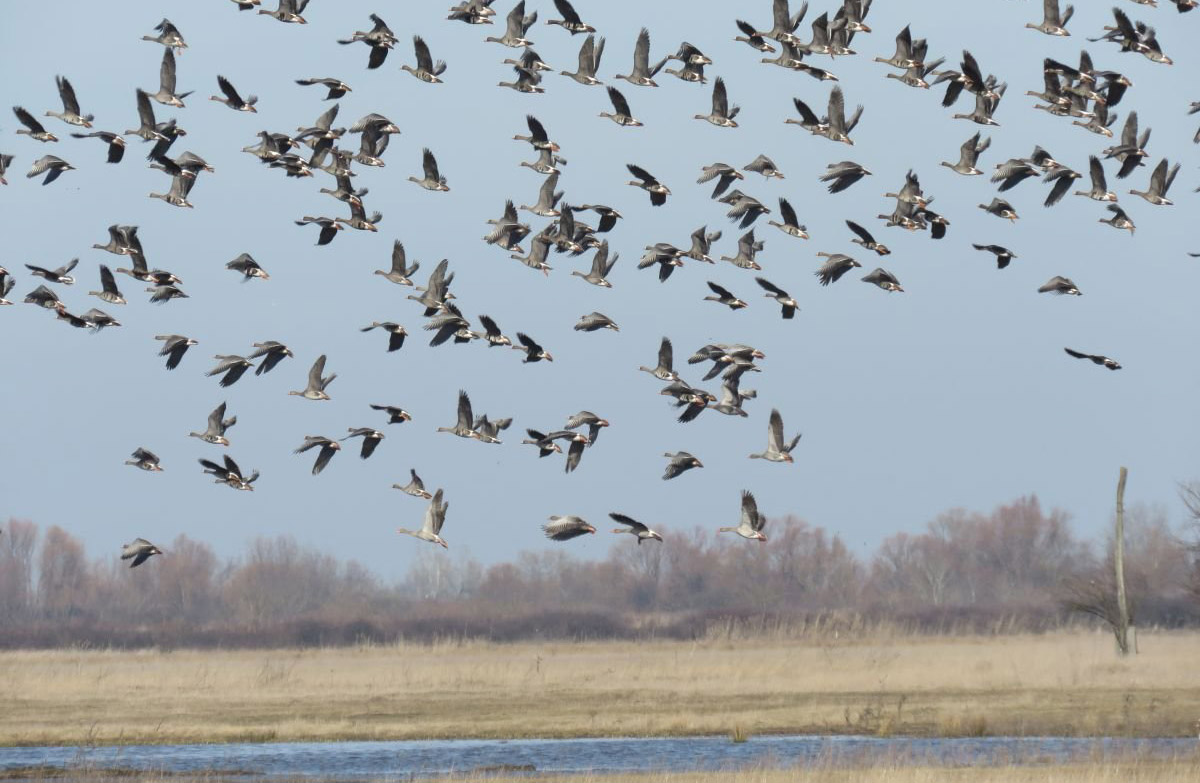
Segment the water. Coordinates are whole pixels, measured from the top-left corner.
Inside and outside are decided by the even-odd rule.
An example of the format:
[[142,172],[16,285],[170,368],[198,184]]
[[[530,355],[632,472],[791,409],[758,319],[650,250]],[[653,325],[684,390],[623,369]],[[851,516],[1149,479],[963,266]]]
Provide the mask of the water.
[[402,781],[417,776],[436,776],[488,768],[523,768],[544,773],[727,770],[765,765],[775,767],[872,763],[876,761],[962,765],[1035,764],[1083,758],[1100,759],[1134,754],[1163,758],[1196,752],[1196,739],[1025,738],[1007,737],[969,738],[877,738],[842,736],[760,736],[738,744],[725,737],[579,739],[575,740],[481,740],[123,746],[88,748],[37,747],[0,749],[0,769],[39,765],[66,767],[83,765],[183,772],[226,771],[221,777],[253,776],[365,781]]

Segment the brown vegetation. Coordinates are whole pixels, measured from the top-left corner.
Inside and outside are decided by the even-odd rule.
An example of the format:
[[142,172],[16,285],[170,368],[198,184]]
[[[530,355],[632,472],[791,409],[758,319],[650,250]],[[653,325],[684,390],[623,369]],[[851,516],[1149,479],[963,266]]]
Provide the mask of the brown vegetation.
[[[207,544],[180,535],[156,561],[132,572],[112,554],[91,563],[78,540],[57,526],[40,533],[35,524],[11,519],[0,542],[0,648],[65,646],[281,647],[476,638],[504,641],[539,639],[698,639],[725,621],[788,627],[813,623],[850,630],[881,625],[939,632],[1045,631],[1072,622],[1070,608],[1084,600],[1106,600],[1112,589],[1111,546],[1097,548],[1073,536],[1064,512],[1044,512],[1035,498],[1024,498],[985,514],[954,510],[938,516],[922,534],[895,534],[868,560],[854,555],[839,537],[792,517],[773,520],[769,547],[727,546],[703,529],[669,531],[667,544],[634,546],[616,542],[605,560],[580,560],[565,547],[523,553],[512,562],[484,566],[474,560],[426,551],[399,584],[385,584],[360,565],[300,547],[292,538],[256,539],[240,559],[222,563]],[[1139,626],[1174,628],[1200,625],[1200,553],[1171,532],[1162,513],[1135,507],[1129,511],[1127,566],[1131,607]]]
[[949,736],[975,735],[1192,736],[1200,702],[1200,683],[1194,675],[1200,632],[1142,632],[1141,654],[1125,659],[1114,658],[1111,637],[1100,630],[1028,635],[936,637],[877,631],[852,639],[831,628],[776,629],[775,634],[745,633],[734,623],[699,641],[495,643],[473,642],[279,650],[106,651],[90,650],[0,652],[0,745],[229,741],[700,735],[800,733]]

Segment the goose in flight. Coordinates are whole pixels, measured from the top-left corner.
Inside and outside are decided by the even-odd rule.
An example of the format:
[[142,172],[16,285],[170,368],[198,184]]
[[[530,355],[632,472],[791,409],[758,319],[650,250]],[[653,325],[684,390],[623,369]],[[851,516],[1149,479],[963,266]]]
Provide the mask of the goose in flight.
[[307,24],[307,21],[301,16],[310,0],[278,0],[277,8],[273,11],[259,8],[258,14],[267,15],[281,22],[290,23]]
[[402,486],[396,482],[392,487],[412,496],[430,500],[432,496],[425,488],[423,482],[414,469],[410,469],[410,482],[406,485]]
[[164,469],[160,466],[160,460],[154,453],[142,447],[138,447],[132,454],[132,459],[126,460],[124,464],[134,466],[142,470],[153,472],[160,472]]
[[211,377],[224,374],[218,383],[223,387],[229,387],[238,381],[253,364],[247,358],[237,355],[215,355],[219,363],[213,369],[206,373],[206,377]]
[[1039,25],[1031,22],[1025,24],[1026,28],[1033,29],[1052,36],[1065,37],[1071,34],[1065,29],[1074,12],[1073,6],[1069,5],[1060,13],[1059,0],[1044,0],[1043,7],[1043,20]]
[[202,459],[197,460],[203,468],[204,473],[215,476],[215,483],[222,483],[234,489],[242,491],[253,491],[253,484],[259,477],[259,473],[256,469],[248,476],[244,476],[240,468],[230,455],[224,454],[222,466],[210,460]]
[[712,93],[711,113],[706,115],[700,114],[693,115],[695,119],[705,120],[718,127],[737,128],[738,124],[734,119],[740,111],[740,107],[736,105],[730,107],[728,103],[727,90],[723,77],[717,77]]
[[970,176],[980,176],[983,172],[976,167],[979,155],[989,147],[991,143],[990,137],[981,141],[981,133],[977,132],[963,143],[960,149],[960,157],[957,163],[952,164],[943,160],[940,164],[961,175]]
[[370,325],[360,328],[360,332],[367,332],[379,327],[389,335],[389,339],[387,351],[392,352],[399,350],[403,345],[408,333],[406,329],[401,325],[394,322],[383,322],[373,321]]
[[344,441],[354,437],[359,437],[363,438],[360,450],[360,458],[365,460],[372,455],[380,443],[385,438],[385,434],[376,429],[368,427],[364,427],[354,428],[348,428],[349,434],[340,440]]
[[420,268],[419,262],[414,261],[412,267],[407,266],[405,249],[400,240],[395,240],[393,246],[390,270],[375,270],[374,274],[383,276],[387,280],[398,285],[413,286],[414,284],[410,277]]
[[1083,295],[1076,285],[1068,278],[1056,275],[1038,288],[1038,293],[1053,293],[1057,295],[1072,295],[1078,296]]
[[673,368],[673,345],[669,338],[663,337],[661,341],[658,356],[658,363],[653,369],[645,366],[638,367],[640,371],[649,373],[659,380],[675,382],[681,381],[679,375]]
[[669,57],[663,57],[657,64],[650,66],[649,61],[650,37],[648,29],[643,27],[640,31],[635,45],[633,67],[629,75],[617,75],[616,78],[624,80],[636,86],[658,87],[653,79],[666,63]]
[[191,432],[188,436],[198,438],[207,443],[228,447],[231,443],[225,436],[226,430],[237,423],[237,416],[224,418],[228,403],[223,402],[210,413],[207,422],[207,429],[203,432]]
[[727,289],[711,281],[706,281],[708,288],[712,291],[714,295],[704,297],[704,301],[713,301],[726,306],[735,311],[744,308],[748,307],[748,304],[734,295]]
[[1098,366],[1102,366],[1110,370],[1119,370],[1123,367],[1115,360],[1102,355],[1095,355],[1084,353],[1068,348],[1063,349],[1069,355],[1075,358],[1089,360]]
[[183,92],[177,94],[176,63],[174,51],[167,47],[164,51],[160,69],[160,89],[155,93],[147,93],[150,98],[162,104],[178,108],[186,108],[182,99],[190,95],[192,91]]
[[94,115],[81,113],[80,106],[73,87],[65,77],[56,76],[56,83],[63,106],[63,112],[46,111],[46,116],[56,117],[69,124],[91,129]]
[[529,15],[525,16],[525,0],[520,0],[509,13],[506,18],[506,30],[504,35],[500,37],[486,37],[484,42],[494,42],[513,48],[531,47],[535,43],[525,37],[528,31],[536,22],[538,15],[536,11]]
[[744,538],[766,543],[767,539],[762,532],[767,520],[759,514],[755,499],[749,491],[743,490],[741,502],[741,515],[738,527],[720,527],[717,532],[733,532]]
[[362,42],[368,45],[370,50],[367,69],[375,69],[381,66],[386,59],[388,53],[399,40],[382,18],[373,13],[368,16],[374,24],[372,31],[357,31],[348,39],[338,39],[338,44],[347,45],[357,42]]
[[785,291],[759,275],[754,279],[766,292],[766,297],[771,298],[778,302],[782,308],[782,319],[793,319],[796,312],[799,309],[797,301]]
[[1005,269],[1009,264],[1011,260],[1018,257],[1015,253],[1002,246],[992,244],[988,245],[974,244],[973,242],[972,247],[977,250],[991,253],[995,256],[998,269]]
[[241,273],[243,276],[243,282],[247,282],[252,279],[256,278],[266,280],[270,278],[270,276],[249,253],[243,253],[226,264],[227,269]]
[[565,424],[566,430],[575,430],[583,426],[588,426],[587,445],[594,444],[598,438],[601,428],[610,426],[609,421],[600,417],[589,411],[584,410],[570,417]]
[[152,556],[163,554],[162,550],[143,538],[137,538],[133,542],[123,545],[120,557],[123,561],[131,559],[130,568],[139,566]]
[[864,276],[861,281],[873,284],[888,292],[904,292],[897,278],[890,272],[881,268],[877,268]]
[[423,178],[418,178],[411,176],[407,179],[427,190],[445,192],[450,190],[444,176],[440,174],[438,164],[433,152],[426,147],[423,151]]
[[26,174],[27,178],[33,178],[45,173],[46,177],[42,180],[42,186],[47,185],[56,180],[64,171],[76,169],[66,161],[54,155],[45,155],[37,160]]
[[778,201],[782,222],[772,220],[768,220],[768,224],[778,228],[787,235],[802,239],[808,239],[809,237],[806,226],[798,223],[798,219],[795,210],[786,198],[780,197]]
[[439,60],[434,63],[428,46],[421,36],[415,35],[413,39],[414,50],[417,63],[415,68],[406,64],[402,65],[402,69],[422,81],[433,84],[443,83],[439,77],[446,71],[446,62]]
[[171,50],[176,49],[181,50],[187,48],[187,44],[178,28],[171,22],[165,18],[152,29],[158,31],[158,36],[142,36],[142,40],[161,44]]
[[592,261],[592,265],[590,271],[586,273],[576,270],[572,270],[571,275],[580,277],[590,284],[605,288],[611,288],[612,284],[607,280],[607,276],[611,271],[620,256],[615,252],[609,258],[609,246],[607,240],[601,242]]
[[321,85],[326,88],[328,92],[324,100],[339,99],[352,90],[351,86],[342,81],[335,78],[327,77],[319,77],[317,78],[312,78],[296,80],[296,84],[303,86]]
[[337,377],[335,372],[322,378],[326,361],[326,355],[322,354],[316,360],[310,369],[308,376],[308,381],[305,389],[301,391],[288,391],[289,395],[299,396],[311,400],[330,400],[330,396],[325,392],[325,388]]
[[369,404],[370,409],[381,411],[387,414],[388,418],[387,424],[397,424],[412,420],[411,414],[401,407],[375,404]]
[[703,465],[700,460],[684,450],[676,453],[664,453],[664,455],[669,461],[665,471],[662,477],[663,480],[670,480],[693,468],[702,468]]
[[874,252],[880,256],[885,256],[890,254],[890,249],[885,245],[876,241],[869,231],[858,224],[850,220],[846,220],[846,225],[856,236],[851,242],[860,245],[866,249]]
[[625,526],[613,530],[614,533],[624,533],[631,534],[635,536],[639,545],[644,541],[651,540],[663,541],[662,536],[644,524],[626,515],[614,512],[610,512],[609,517],[619,524]]
[[448,544],[440,535],[448,508],[448,502],[443,503],[443,490],[439,488],[434,494],[426,511],[422,527],[418,530],[410,530],[403,528],[396,528],[397,533],[409,535],[422,540],[448,548]]
[[302,444],[293,451],[294,454],[300,454],[314,448],[319,447],[319,452],[312,468],[312,475],[318,475],[325,468],[336,452],[341,450],[340,444],[336,441],[324,436],[318,436],[306,435]]
[[643,123],[632,116],[628,102],[622,93],[614,87],[610,86],[606,89],[614,112],[600,112],[598,116],[608,118],[617,124],[624,127],[642,127]]
[[574,327],[574,330],[579,331],[591,332],[606,328],[615,331],[619,331],[619,327],[610,317],[599,312],[593,311],[592,313],[582,316],[579,321]]
[[764,452],[748,455],[753,459],[763,459],[774,462],[784,462],[791,463],[795,461],[791,454],[801,438],[801,434],[797,434],[790,442],[785,442],[784,438],[783,423],[781,415],[777,409],[772,409],[769,419],[768,434],[768,446]]
[[217,75],[218,85],[224,96],[210,96],[210,100],[220,102],[237,111],[257,113],[255,105],[259,99],[254,95],[248,95],[244,100],[233,85],[225,76]]
[[249,355],[249,359],[261,358],[262,360],[255,370],[255,375],[262,375],[270,371],[286,358],[295,356],[289,347],[280,342],[272,340],[252,343],[256,350]]
[[36,277],[40,277],[50,282],[66,285],[73,285],[76,279],[68,274],[77,266],[79,260],[76,257],[66,264],[57,268],[52,270],[35,265],[26,263],[26,268],[30,270],[31,274]]
[[1172,201],[1166,198],[1167,193],[1180,169],[1180,164],[1176,163],[1168,172],[1168,159],[1162,158],[1152,173],[1148,191],[1129,190],[1130,195],[1138,195],[1153,205],[1166,206],[1173,205]]
[[447,432],[460,437],[478,439],[479,435],[473,427],[474,419],[472,413],[471,401],[465,391],[460,390],[458,394],[457,421],[453,427],[438,427],[437,432]]
[[830,183],[827,189],[829,193],[834,194],[845,190],[865,176],[873,174],[867,169],[854,161],[842,161],[827,166],[826,172],[819,177],[820,181]]
[[627,164],[628,171],[640,181],[629,181],[629,185],[638,187],[648,192],[651,204],[655,206],[662,206],[671,193],[670,189],[641,167],[633,164]]
[[543,525],[542,529],[547,538],[556,541],[566,541],[581,536],[596,533],[596,529],[580,517],[572,515],[559,516],[551,515],[548,523]]
[[554,0],[554,6],[563,19],[548,19],[545,24],[552,25],[557,25],[574,35],[580,33],[595,33],[595,28],[588,24],[584,23],[572,5],[568,0]]
[[154,339],[164,341],[163,347],[159,351],[159,356],[167,356],[166,366],[167,370],[174,370],[179,364],[189,347],[199,343],[195,339],[179,335],[170,334],[166,335],[156,335]]
[[593,86],[602,84],[596,76],[604,49],[605,40],[602,36],[597,43],[594,35],[589,35],[581,46],[578,55],[578,63],[576,72],[559,71],[561,75],[567,76],[586,86]]
[[521,332],[517,332],[517,337],[521,345],[512,347],[516,350],[524,351],[526,355],[522,363],[531,363],[543,360],[549,361],[553,361],[551,354],[529,336]]

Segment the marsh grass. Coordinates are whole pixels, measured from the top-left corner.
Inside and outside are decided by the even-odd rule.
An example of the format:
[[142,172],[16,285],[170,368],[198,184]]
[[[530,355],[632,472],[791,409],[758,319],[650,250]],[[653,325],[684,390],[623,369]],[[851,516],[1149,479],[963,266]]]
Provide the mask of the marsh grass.
[[1200,682],[1195,669],[1200,632],[1141,633],[1141,655],[1116,659],[1110,639],[1097,631],[1004,636],[828,635],[785,639],[768,632],[761,638],[728,628],[698,642],[610,642],[497,644],[465,641],[277,651],[112,651],[84,649],[0,652],[0,745],[91,744],[378,739],[721,735],[738,726],[758,734],[795,733],[942,736],[1021,735],[1116,736],[1192,736],[1200,710]]

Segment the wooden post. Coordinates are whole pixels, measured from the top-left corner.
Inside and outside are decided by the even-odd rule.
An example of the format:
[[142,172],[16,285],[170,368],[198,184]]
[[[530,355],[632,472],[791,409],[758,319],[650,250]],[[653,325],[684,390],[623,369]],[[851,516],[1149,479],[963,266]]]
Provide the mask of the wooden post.
[[1125,583],[1124,560],[1124,514],[1123,501],[1128,469],[1121,466],[1117,490],[1116,507],[1114,564],[1117,595],[1118,623],[1116,634],[1119,654],[1123,656],[1129,655],[1130,650],[1129,638],[1130,624]]

